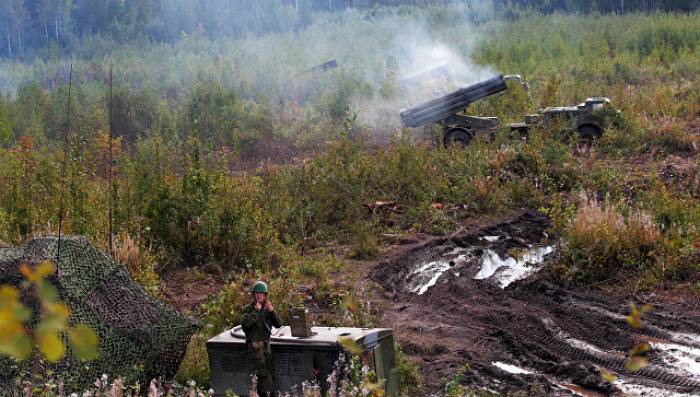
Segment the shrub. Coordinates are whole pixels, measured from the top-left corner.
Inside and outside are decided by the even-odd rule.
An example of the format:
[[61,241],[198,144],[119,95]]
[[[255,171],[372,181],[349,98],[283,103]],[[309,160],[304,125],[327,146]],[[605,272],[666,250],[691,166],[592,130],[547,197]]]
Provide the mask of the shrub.
[[423,394],[422,379],[418,366],[405,356],[403,352],[396,345],[395,349],[396,365],[396,374],[398,381],[400,395],[419,395]]
[[117,260],[126,265],[133,279],[143,286],[151,294],[157,294],[160,284],[160,278],[157,272],[157,255],[150,246],[145,245],[138,235],[133,238],[129,235],[125,233],[120,233],[113,241],[112,253]]
[[357,243],[354,249],[350,253],[351,258],[360,260],[369,259],[373,259],[379,256],[380,252],[376,237],[371,233],[373,232],[366,227],[360,226],[356,236]]
[[193,335],[190,340],[183,358],[175,378],[176,381],[182,384],[186,384],[192,380],[207,389],[211,378],[211,370],[209,365],[208,356],[206,349],[206,342],[212,334],[205,330],[203,332]]
[[561,263],[566,266],[566,276],[573,280],[583,282],[603,281],[611,278],[624,276],[626,272],[634,273],[651,269],[656,263],[656,255],[663,250],[663,242],[661,232],[649,213],[624,207],[626,215],[609,202],[601,204],[598,200],[583,196],[575,217],[564,231],[563,236],[564,242],[561,254]]
[[659,128],[653,131],[650,135],[650,139],[651,147],[653,152],[660,151],[666,153],[692,153],[697,151],[700,147],[700,140],[697,136],[684,131],[682,127],[676,123],[666,123]]

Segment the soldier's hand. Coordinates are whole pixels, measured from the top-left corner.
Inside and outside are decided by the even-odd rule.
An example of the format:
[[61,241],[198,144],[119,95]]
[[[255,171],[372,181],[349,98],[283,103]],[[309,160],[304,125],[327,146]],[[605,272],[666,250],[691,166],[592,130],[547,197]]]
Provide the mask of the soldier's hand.
[[257,310],[261,310],[262,306],[262,304],[261,303],[256,301],[255,305],[255,309]]
[[265,304],[265,306],[266,310],[272,312],[274,309],[270,301],[268,299]]

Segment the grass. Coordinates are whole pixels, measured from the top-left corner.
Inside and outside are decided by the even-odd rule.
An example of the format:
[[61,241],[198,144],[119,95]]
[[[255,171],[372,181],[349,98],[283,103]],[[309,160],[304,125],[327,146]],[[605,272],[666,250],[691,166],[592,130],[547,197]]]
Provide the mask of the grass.
[[122,234],[113,239],[112,253],[115,258],[120,262],[126,265],[130,272],[132,278],[144,287],[147,291],[157,294],[159,290],[160,282],[160,278],[157,272],[157,255],[148,247],[144,246],[137,236],[133,238],[127,234]]
[[579,282],[606,281],[626,273],[636,273],[654,267],[657,256],[663,251],[661,231],[649,213],[639,210],[627,209],[626,216],[614,205],[608,202],[602,204],[595,199],[589,199],[583,196],[574,218],[564,231],[563,236],[565,243],[561,252],[561,265],[565,267],[569,276]]

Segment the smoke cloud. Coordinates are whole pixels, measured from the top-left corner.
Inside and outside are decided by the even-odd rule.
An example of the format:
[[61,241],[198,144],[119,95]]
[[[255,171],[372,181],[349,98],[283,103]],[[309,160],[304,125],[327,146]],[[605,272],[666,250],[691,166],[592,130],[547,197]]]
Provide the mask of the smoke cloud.
[[[0,61],[0,89],[12,95],[23,82],[35,81],[52,88],[57,81],[67,83],[67,71],[73,66],[75,82],[106,81],[106,73],[114,63],[114,79],[119,85],[138,90],[149,89],[176,106],[199,83],[216,82],[236,90],[241,98],[272,103],[297,102],[306,113],[328,114],[330,107],[336,116],[339,108],[349,107],[358,117],[359,124],[381,131],[397,131],[400,126],[399,111],[497,73],[472,61],[472,55],[482,39],[469,21],[473,19],[484,20],[489,14],[489,1],[471,1],[436,7],[381,7],[375,10],[351,9],[341,12],[312,14],[310,23],[297,31],[274,32],[235,38],[194,31],[171,43],[156,43],[144,46],[137,43],[112,44],[109,51],[86,50],[105,47],[100,38],[83,38],[81,42],[86,52],[47,61],[35,59],[30,64],[20,60]],[[338,68],[303,73],[307,69],[332,59],[337,60]]]
[[426,101],[448,93],[466,85],[491,77],[498,73],[492,68],[479,65],[472,61],[471,56],[479,42],[479,37],[466,21],[460,28],[461,37],[457,45],[449,43],[436,32],[431,31],[423,22],[416,21],[406,24],[407,20],[396,26],[396,30],[389,53],[395,53],[397,57],[394,64],[390,61],[386,62],[382,81],[376,82],[380,87],[379,94],[369,98],[354,98],[352,107],[362,125],[379,130],[395,130],[401,127],[399,114],[402,109],[415,106]]

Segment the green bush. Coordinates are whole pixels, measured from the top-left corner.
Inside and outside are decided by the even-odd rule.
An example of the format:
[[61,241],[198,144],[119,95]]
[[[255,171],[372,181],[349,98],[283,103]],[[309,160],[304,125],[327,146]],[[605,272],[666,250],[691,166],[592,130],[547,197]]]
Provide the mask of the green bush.
[[418,395],[424,393],[422,377],[417,365],[407,358],[398,346],[395,346],[396,370],[396,374],[399,386],[399,394],[409,396]]
[[370,230],[365,226],[362,225],[356,228],[359,229],[355,235],[357,243],[349,255],[350,258],[359,260],[374,259],[379,256],[380,252],[377,240]]

